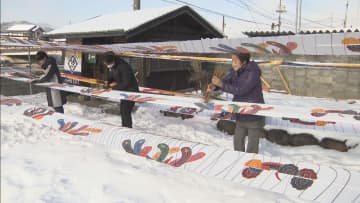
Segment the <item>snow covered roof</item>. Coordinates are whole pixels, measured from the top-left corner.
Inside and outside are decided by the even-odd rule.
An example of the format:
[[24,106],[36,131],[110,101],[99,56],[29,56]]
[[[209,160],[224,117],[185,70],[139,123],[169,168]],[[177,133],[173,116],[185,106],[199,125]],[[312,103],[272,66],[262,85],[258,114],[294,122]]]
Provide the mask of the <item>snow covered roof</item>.
[[16,24],[12,26],[7,29],[7,31],[27,31],[34,30],[34,29],[39,26],[37,26],[33,24]]
[[91,33],[100,33],[113,32],[115,31],[119,33],[123,32],[124,33],[134,29],[149,22],[159,18],[165,15],[175,11],[183,8],[188,6],[173,6],[169,7],[152,9],[148,9],[133,11],[124,12],[106,15],[102,15],[77,23],[65,26],[61,28],[45,33],[49,36],[54,35],[65,35]]
[[32,24],[16,24],[12,26],[7,29],[6,32],[30,32],[30,31],[34,32],[40,29],[42,31],[44,31],[40,26]]

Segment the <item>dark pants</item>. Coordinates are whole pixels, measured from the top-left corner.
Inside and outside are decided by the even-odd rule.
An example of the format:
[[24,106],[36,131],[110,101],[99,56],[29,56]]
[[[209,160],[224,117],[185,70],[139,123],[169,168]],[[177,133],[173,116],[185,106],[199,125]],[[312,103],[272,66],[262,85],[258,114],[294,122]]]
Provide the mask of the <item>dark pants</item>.
[[122,126],[125,127],[132,128],[132,120],[131,113],[135,103],[131,101],[125,100],[121,100],[120,107],[120,111],[122,122]]
[[54,107],[54,110],[59,113],[64,113],[64,109],[62,105],[61,107]]
[[247,145],[246,152],[251,153],[258,153],[259,145],[259,138],[264,136],[264,132],[263,128],[265,124],[265,118],[261,118],[260,120],[250,121],[237,121],[236,123],[236,127],[233,142],[235,151],[240,151],[245,152],[245,140],[246,136],[248,137],[248,141]]

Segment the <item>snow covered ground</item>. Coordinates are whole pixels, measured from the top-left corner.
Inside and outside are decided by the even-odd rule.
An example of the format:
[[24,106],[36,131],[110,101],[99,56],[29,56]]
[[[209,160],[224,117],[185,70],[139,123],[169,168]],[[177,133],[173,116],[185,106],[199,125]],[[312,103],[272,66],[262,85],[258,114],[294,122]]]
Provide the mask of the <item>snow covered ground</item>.
[[[58,203],[67,202],[229,202],[304,202],[294,198],[282,196],[278,194],[251,188],[219,179],[188,172],[116,150],[90,143],[48,127],[42,127],[29,118],[11,116],[1,111],[1,202],[54,202]],[[158,110],[139,108],[133,116],[134,128],[140,130],[148,131],[155,134],[224,147],[232,150],[232,137],[224,134],[216,130],[216,122],[202,117],[185,120],[162,116]],[[342,166],[360,172],[360,148],[355,148],[346,153],[323,149],[318,146],[290,147],[276,145],[262,139],[260,143],[260,153],[265,155],[286,157],[298,161]],[[122,125],[120,116],[106,114],[99,108],[92,108],[69,102],[65,107],[65,114],[77,116],[108,123],[115,125]],[[46,105],[46,99],[44,94],[17,97],[28,103]],[[297,97],[282,96],[269,94],[265,97],[270,100],[281,100],[285,98],[289,101],[300,103]],[[348,138],[351,143],[360,143],[360,137],[342,135],[342,139]],[[316,136],[327,136],[320,133]],[[340,106],[347,104],[339,102]]]

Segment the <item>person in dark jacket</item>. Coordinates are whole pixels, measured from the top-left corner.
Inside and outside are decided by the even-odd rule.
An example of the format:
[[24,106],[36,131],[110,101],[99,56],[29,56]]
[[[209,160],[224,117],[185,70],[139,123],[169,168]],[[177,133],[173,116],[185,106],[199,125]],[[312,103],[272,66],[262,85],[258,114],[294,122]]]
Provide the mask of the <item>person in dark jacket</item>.
[[[63,82],[60,73],[59,69],[56,63],[56,61],[53,57],[49,57],[44,51],[38,51],[36,55],[36,59],[41,68],[45,70],[45,72],[43,76],[42,76],[38,79],[31,80],[31,83],[37,83],[48,82],[61,83]],[[66,95],[61,91],[48,88],[47,87],[46,91],[48,106],[53,107],[55,111],[60,113],[64,113],[64,109],[63,106],[66,102]]]
[[[118,57],[117,58],[113,52],[106,52],[104,55],[104,59],[103,63],[107,68],[107,76],[106,80],[107,82],[106,86],[110,86],[116,90],[126,91],[139,92],[138,84],[132,69],[130,65],[122,59]],[[125,100],[121,100],[120,107],[120,112],[122,120],[122,126],[125,127],[132,128],[132,120],[131,113],[135,103],[131,101]]]
[[[223,92],[227,92],[233,94],[233,101],[256,103],[264,103],[261,80],[260,78],[261,74],[261,70],[255,62],[249,61],[250,57],[250,53],[239,53],[235,54],[232,54],[232,68],[229,74],[222,79],[215,77],[212,78],[212,83],[217,86],[220,87]],[[236,127],[233,142],[235,151],[245,151],[245,137],[248,136],[248,142],[246,152],[253,153],[258,153],[259,138],[264,135],[263,128],[265,124],[265,118],[261,116],[251,115],[246,115],[236,114]]]

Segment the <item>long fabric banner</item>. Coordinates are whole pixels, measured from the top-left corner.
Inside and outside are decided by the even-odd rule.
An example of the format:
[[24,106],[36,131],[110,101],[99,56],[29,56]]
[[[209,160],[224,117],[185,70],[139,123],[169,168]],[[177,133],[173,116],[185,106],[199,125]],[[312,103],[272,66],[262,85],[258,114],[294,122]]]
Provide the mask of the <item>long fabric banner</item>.
[[[271,117],[288,118],[293,118],[309,120],[321,122],[346,123],[351,123],[356,125],[360,125],[360,109],[327,109],[319,106],[307,107],[301,107],[254,103],[238,102],[215,100],[205,103],[203,99],[190,97],[162,95],[143,93],[122,91],[107,89],[102,89],[79,86],[67,84],[49,83],[41,83],[36,85],[79,94],[103,99],[111,101],[118,102],[121,100],[128,100],[140,103],[146,103],[171,107],[177,107],[183,114],[211,116],[215,113],[236,113],[248,115],[258,115]],[[2,73],[0,76],[11,79],[25,82],[29,82],[29,79],[5,73]]]
[[[283,117],[266,117],[266,125],[271,128],[282,129],[297,129],[303,132],[315,131],[334,132],[341,137],[342,134],[349,136],[360,134],[360,124],[346,123],[343,122],[339,123],[328,121],[302,119]],[[329,109],[337,109],[339,106],[338,102],[323,100],[315,98],[305,97],[297,98],[295,101],[289,98],[285,99],[281,99],[276,97],[273,99],[267,99],[265,103],[271,104],[289,106],[311,107],[320,105]],[[135,105],[139,106],[156,109],[161,113],[165,115],[172,115],[186,119],[192,118],[195,116],[200,116],[203,114],[196,114],[196,109],[183,107],[178,105],[174,106],[168,106],[145,103],[138,103]],[[154,88],[140,87],[140,91],[146,93],[158,94],[176,96],[193,97],[198,99],[203,97],[192,94],[158,89]],[[64,73],[62,73],[62,76],[72,80],[78,80],[93,84],[103,84],[104,81],[100,81],[96,79]],[[221,113],[215,113],[211,115],[211,120],[216,120],[220,119],[227,120],[235,120],[234,114],[223,112]],[[38,77],[35,74],[31,75],[27,72],[21,72],[12,68],[7,68],[7,73],[11,73],[32,78],[30,76]],[[360,106],[356,104],[350,104],[342,103],[341,106],[345,109],[353,109]],[[231,100],[232,98],[230,94],[226,94],[220,98],[223,100]],[[300,104],[299,101],[303,101]]]
[[[266,124],[278,128],[286,128],[309,129],[321,131],[328,131],[340,133],[353,134],[360,134],[360,125],[346,123],[326,122],[283,117],[281,118],[268,117],[266,120]],[[266,103],[271,104],[283,105],[287,106],[291,105],[296,106],[315,106],[320,103],[328,108],[334,109],[338,108],[339,105],[332,102],[320,101],[313,98],[307,97],[303,97],[295,102],[276,99],[276,102],[270,100],[266,100]],[[193,94],[170,91],[153,88],[139,87],[140,91],[146,93],[162,94],[167,95],[190,97],[202,98]],[[186,116],[186,112],[192,109],[182,108],[178,106],[174,106],[169,108],[164,108],[164,106],[159,105],[159,109],[163,114],[167,114],[176,113],[183,118],[190,118],[194,116]],[[68,78],[73,80],[77,80],[88,83],[95,84],[102,84],[105,82],[92,78],[63,73],[62,77]],[[227,120],[235,120],[234,114],[228,113],[216,113],[210,117],[214,120],[220,119]],[[232,100],[232,95],[226,93],[226,96],[220,99],[225,100]],[[354,105],[347,105],[351,110],[356,104]],[[157,107],[152,104],[150,108]],[[299,105],[299,100],[303,101]],[[345,109],[345,104],[341,104]]]
[[22,115],[30,118],[42,125],[49,126],[74,136],[82,136],[84,140],[104,145],[111,148],[125,151],[129,153],[175,167],[182,168],[190,172],[223,179],[251,187],[258,188],[306,200],[321,202],[360,202],[360,173],[345,168],[321,165],[316,163],[295,162],[284,157],[276,157],[232,151],[224,148],[176,139],[170,137],[158,136],[145,132],[127,128],[117,127],[97,121],[92,121],[57,113],[45,107],[34,107],[23,103],[17,99],[1,97],[0,101],[2,110],[8,114],[16,116]]
[[229,39],[209,39],[167,42],[156,42],[125,44],[106,45],[105,47],[113,49],[115,51],[129,51],[127,50],[139,51],[151,53],[220,53],[228,50],[229,47],[236,51],[249,52],[261,55],[286,56],[287,55],[360,55],[360,32],[350,32],[348,33],[337,33],[319,34],[297,35],[266,37],[239,38]]
[[[231,58],[196,56],[193,54],[230,53],[246,52],[255,53],[258,55],[275,56],[276,60],[257,60],[258,63],[264,63],[290,66],[293,67],[335,67],[360,68],[360,63],[328,63],[310,62],[286,61],[286,56],[297,55],[344,55],[349,56],[356,55],[360,55],[360,32],[354,32],[352,33],[338,33],[315,35],[303,35],[270,37],[264,37],[232,39],[208,39],[185,41],[161,42],[129,43],[102,45],[86,45],[64,44],[58,44],[51,42],[16,39],[12,38],[1,38],[1,49],[24,48],[29,49],[31,48],[57,50],[62,50],[74,52],[95,53],[103,53],[107,51],[112,51],[121,56],[128,57],[145,58],[171,60],[188,61],[196,61],[220,63],[231,63]],[[323,38],[327,40],[318,40]]]
[[222,53],[230,47],[235,51],[243,51],[265,55],[283,56],[290,55],[348,55],[360,55],[360,32],[344,32],[342,33],[310,34],[302,35],[275,36],[269,37],[236,38],[228,39],[222,38],[181,41],[159,42],[126,43],[118,44],[85,46],[87,45],[67,45],[65,46],[50,42],[40,41],[24,40],[13,38],[2,38],[1,46],[7,47],[23,45],[25,47],[58,48],[70,48],[74,50],[79,50],[95,52],[100,52],[106,50],[111,50],[117,52],[157,53]]

